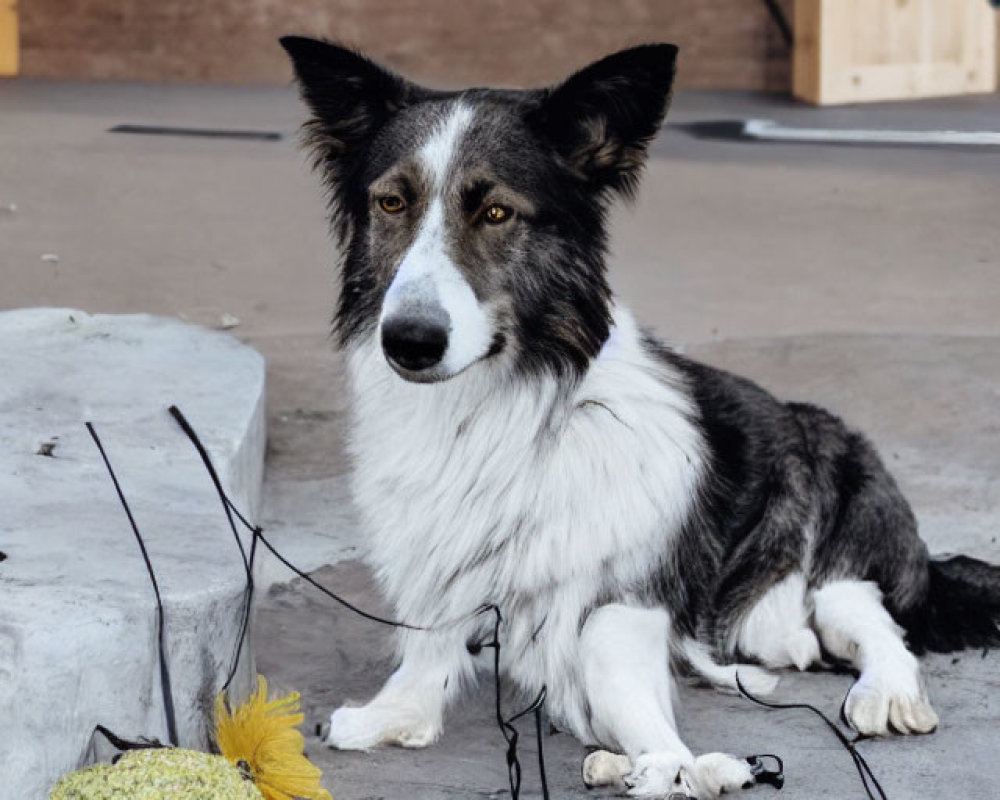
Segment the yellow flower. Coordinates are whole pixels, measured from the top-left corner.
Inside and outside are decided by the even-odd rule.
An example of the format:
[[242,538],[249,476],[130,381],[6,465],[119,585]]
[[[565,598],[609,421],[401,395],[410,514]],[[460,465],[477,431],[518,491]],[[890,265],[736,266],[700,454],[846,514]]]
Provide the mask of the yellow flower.
[[226,697],[222,694],[217,698],[215,714],[216,740],[221,753],[230,763],[248,772],[266,800],[332,800],[331,795],[320,785],[321,771],[309,761],[303,753],[305,740],[297,728],[303,721],[298,693],[268,700],[267,681],[258,675],[256,690],[247,702],[233,710],[229,709]]

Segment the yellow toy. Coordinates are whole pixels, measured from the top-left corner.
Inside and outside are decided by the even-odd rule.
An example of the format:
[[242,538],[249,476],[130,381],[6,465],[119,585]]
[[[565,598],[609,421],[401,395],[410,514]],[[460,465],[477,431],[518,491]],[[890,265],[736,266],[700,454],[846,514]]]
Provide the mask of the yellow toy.
[[321,771],[304,756],[304,738],[297,728],[303,721],[298,692],[268,700],[267,680],[258,675],[256,690],[247,702],[231,710],[224,693],[217,698],[215,712],[215,739],[221,756],[177,748],[150,748],[126,752],[115,765],[98,764],[63,777],[51,792],[50,800],[207,800],[333,800],[320,783]]

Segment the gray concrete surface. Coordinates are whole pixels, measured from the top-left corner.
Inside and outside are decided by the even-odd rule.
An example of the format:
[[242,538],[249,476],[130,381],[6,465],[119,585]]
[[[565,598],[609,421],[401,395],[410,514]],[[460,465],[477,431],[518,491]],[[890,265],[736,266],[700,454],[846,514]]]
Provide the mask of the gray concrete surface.
[[[720,143],[695,140],[675,125],[660,135],[638,204],[615,214],[612,261],[615,285],[643,320],[696,356],[753,376],[785,397],[824,402],[871,432],[910,494],[927,537],[936,549],[962,549],[1000,562],[997,410],[1000,389],[1000,241],[994,224],[1000,197],[1000,154],[962,151]],[[240,318],[234,332],[268,357],[269,460],[262,518],[280,543],[322,576],[369,608],[377,602],[367,572],[355,562],[358,542],[343,489],[341,369],[326,337],[334,290],[319,191],[289,138],[276,144],[124,136],[105,132],[117,122],[262,128],[291,133],[301,114],[291,89],[20,83],[0,83],[0,305],[69,304],[95,311],[155,311],[215,325],[224,313]],[[944,722],[933,737],[862,744],[890,797],[990,796],[1000,779],[1000,717],[997,656],[968,653],[927,659],[929,684]],[[389,671],[385,631],[353,618],[295,582],[277,586],[261,601],[256,630],[260,666],[277,684],[302,690],[310,726],[345,699],[365,700]],[[453,714],[443,741],[431,750],[343,754],[312,747],[337,799],[504,796],[506,782],[502,745],[485,687]],[[861,797],[851,763],[818,721],[800,712],[768,712],[704,690],[681,690],[681,728],[694,748],[779,753],[787,760],[787,798]],[[728,93],[681,93],[670,118],[675,123],[749,116],[846,126],[1000,128],[1000,96],[817,111],[765,96]],[[582,749],[566,735],[545,740],[554,797],[586,797],[578,778]],[[848,681],[843,676],[794,675],[779,689],[782,700],[808,700],[835,714]],[[527,794],[537,797],[530,735],[523,740]],[[42,253],[59,253],[58,265],[40,261]]]
[[[229,336],[169,319],[138,315],[92,315],[65,307],[0,312],[0,360],[5,378],[0,385],[0,548],[6,556],[0,565],[0,756],[5,769],[0,797],[41,798],[61,775],[78,767],[98,723],[128,738],[146,735],[169,741],[159,676],[156,615],[152,589],[138,547],[100,455],[83,423],[93,422],[119,478],[156,572],[166,617],[165,632],[180,744],[200,748],[211,742],[207,717],[227,673],[242,619],[244,569],[215,492],[196,451],[166,411],[175,402],[193,424],[205,430],[205,444],[214,453],[220,479],[233,500],[249,510],[259,507],[265,452],[264,363],[258,353]],[[234,685],[248,690],[253,674],[252,655],[247,653]]]

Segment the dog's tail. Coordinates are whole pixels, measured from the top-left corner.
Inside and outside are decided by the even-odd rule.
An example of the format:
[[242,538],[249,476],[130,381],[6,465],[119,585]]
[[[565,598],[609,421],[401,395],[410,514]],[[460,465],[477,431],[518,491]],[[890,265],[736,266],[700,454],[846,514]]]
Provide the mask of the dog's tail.
[[679,645],[671,651],[676,665],[681,671],[694,675],[719,690],[727,693],[740,694],[739,688],[740,684],[756,696],[772,694],[779,681],[779,677],[758,666],[745,664],[719,664],[712,656],[708,648],[702,643],[690,638],[680,640]]
[[930,559],[928,589],[922,602],[901,620],[911,649],[919,654],[926,651],[949,652],[969,648],[1000,647],[1000,567],[963,555],[959,555],[944,559]]

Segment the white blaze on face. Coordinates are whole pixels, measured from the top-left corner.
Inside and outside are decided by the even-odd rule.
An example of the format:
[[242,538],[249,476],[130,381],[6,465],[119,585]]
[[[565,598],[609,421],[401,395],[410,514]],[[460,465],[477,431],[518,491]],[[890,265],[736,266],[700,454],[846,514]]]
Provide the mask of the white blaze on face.
[[447,245],[446,205],[443,198],[448,177],[463,135],[473,120],[473,110],[459,102],[418,151],[417,156],[429,179],[431,190],[426,212],[411,246],[404,257],[388,290],[383,304],[380,325],[391,319],[409,319],[447,324],[448,344],[441,363],[425,371],[436,380],[453,376],[486,354],[492,341],[491,323],[488,314],[478,301],[472,288],[452,260]]

